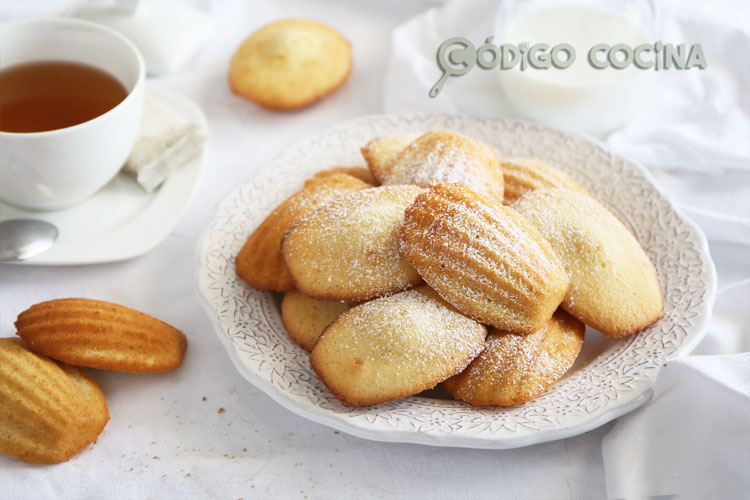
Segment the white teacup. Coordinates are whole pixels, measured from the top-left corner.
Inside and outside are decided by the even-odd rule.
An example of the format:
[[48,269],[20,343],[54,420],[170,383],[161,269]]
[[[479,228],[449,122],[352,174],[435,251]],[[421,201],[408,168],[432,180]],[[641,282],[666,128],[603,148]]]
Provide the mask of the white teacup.
[[0,25],[0,69],[23,63],[48,60],[77,62],[90,65],[105,71],[122,83],[127,92],[127,97],[112,109],[88,121],[68,127],[49,131],[22,133],[0,132],[0,200],[24,208],[38,210],[52,210],[68,207],[86,199],[106,184],[117,174],[131,151],[139,128],[143,106],[145,70],[143,61],[134,45],[114,31],[91,22],[64,18],[13,21]]

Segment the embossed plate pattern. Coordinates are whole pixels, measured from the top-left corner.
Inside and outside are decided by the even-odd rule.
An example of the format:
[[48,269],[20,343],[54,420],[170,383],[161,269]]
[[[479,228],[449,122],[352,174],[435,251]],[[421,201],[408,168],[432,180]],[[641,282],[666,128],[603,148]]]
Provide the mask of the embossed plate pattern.
[[[599,426],[639,406],[650,397],[650,387],[664,361],[687,353],[703,338],[715,296],[716,276],[703,234],[694,224],[680,216],[653,184],[647,170],[590,139],[525,120],[414,113],[368,116],[349,121],[293,143],[264,169],[227,195],[219,204],[199,246],[197,288],[208,316],[236,368],[245,378],[288,409],[304,417],[367,439],[477,448],[513,448],[576,435]],[[641,333],[622,340],[607,339],[589,329],[582,355],[566,376],[536,400],[513,407],[475,407],[459,401],[419,396],[367,407],[353,408],[340,404],[309,367],[309,354],[292,342],[281,323],[277,296],[248,287],[235,274],[234,257],[250,233],[276,205],[301,188],[303,180],[320,170],[337,165],[364,165],[358,149],[373,137],[404,132],[423,132],[429,130],[448,130],[462,133],[494,146],[502,156],[532,156],[559,166],[605,205],[633,231],[655,265],[665,298],[665,318]]]

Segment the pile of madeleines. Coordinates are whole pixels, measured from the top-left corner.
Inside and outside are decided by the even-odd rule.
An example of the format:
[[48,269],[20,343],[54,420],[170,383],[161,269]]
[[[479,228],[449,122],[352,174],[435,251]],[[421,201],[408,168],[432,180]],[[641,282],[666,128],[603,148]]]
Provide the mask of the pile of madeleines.
[[281,305],[282,320],[291,338],[310,353],[311,367],[338,400],[352,407],[396,400],[440,385],[457,399],[478,405],[516,405],[541,395],[573,365],[584,340],[585,324],[614,339],[631,335],[661,319],[664,304],[656,271],[636,239],[609,211],[558,168],[530,158],[499,159],[494,149],[474,139],[453,132],[431,131],[423,135],[403,134],[373,139],[361,149],[368,167],[333,167],[307,180],[303,188],[275,208],[248,238],[236,257],[236,273],[249,285],[261,290],[285,292]]
[[20,314],[15,322],[18,338],[0,338],[0,452],[27,461],[41,463],[54,463],[67,460],[97,440],[109,419],[109,410],[102,390],[82,367],[133,373],[165,372],[177,368],[182,363],[187,345],[186,335],[171,326],[146,314],[118,304],[92,299],[71,298],[46,301],[32,306]]

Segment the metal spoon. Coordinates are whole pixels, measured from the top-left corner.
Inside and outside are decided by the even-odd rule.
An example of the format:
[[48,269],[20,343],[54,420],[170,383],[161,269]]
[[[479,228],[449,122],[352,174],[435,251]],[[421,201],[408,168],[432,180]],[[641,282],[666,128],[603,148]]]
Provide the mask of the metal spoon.
[[59,233],[57,227],[52,224],[42,221],[30,219],[11,219],[0,222],[0,262],[21,261],[32,257],[47,250],[57,238]]

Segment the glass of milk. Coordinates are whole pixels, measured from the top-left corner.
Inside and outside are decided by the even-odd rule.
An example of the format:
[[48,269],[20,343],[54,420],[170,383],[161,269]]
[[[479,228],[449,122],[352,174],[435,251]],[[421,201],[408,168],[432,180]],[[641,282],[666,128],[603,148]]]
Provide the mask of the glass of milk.
[[[622,69],[611,68],[597,69],[589,64],[588,55],[592,46],[602,43],[610,45],[625,44],[633,48],[644,43],[654,44],[655,9],[651,0],[503,0],[496,19],[495,33],[502,43],[515,45],[545,43],[551,47],[563,43],[571,44],[576,50],[576,61],[567,68],[536,69],[527,65],[525,70],[520,70],[520,64],[511,69],[497,69],[499,81],[511,108],[517,114],[530,117],[556,126],[602,136],[616,129],[637,113],[649,92],[655,78],[655,71],[638,69],[633,63]],[[606,51],[596,54],[599,60],[606,60]],[[653,51],[647,56],[653,58]]]

